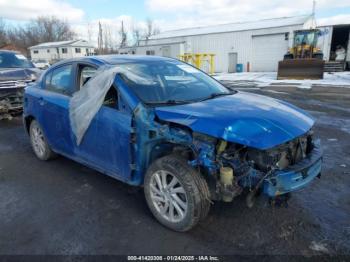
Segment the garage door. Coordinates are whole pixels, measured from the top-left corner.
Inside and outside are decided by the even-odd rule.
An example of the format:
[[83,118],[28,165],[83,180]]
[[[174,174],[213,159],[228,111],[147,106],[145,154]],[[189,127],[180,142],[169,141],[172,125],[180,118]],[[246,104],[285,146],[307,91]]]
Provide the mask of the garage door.
[[285,39],[285,33],[281,34],[265,35],[257,36],[253,36],[253,57],[251,65],[252,67],[252,71],[263,71],[268,72],[277,71],[278,61],[282,60],[284,55],[288,49],[288,40]]

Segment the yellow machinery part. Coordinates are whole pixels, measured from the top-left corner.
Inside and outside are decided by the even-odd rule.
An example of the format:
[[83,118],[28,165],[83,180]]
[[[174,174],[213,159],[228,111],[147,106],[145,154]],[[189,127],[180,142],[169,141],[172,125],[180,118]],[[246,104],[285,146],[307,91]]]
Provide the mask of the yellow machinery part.
[[286,79],[323,79],[324,61],[319,59],[314,59],[308,58],[306,59],[290,59],[284,60],[279,62],[278,67],[278,72],[277,79],[281,80]]
[[209,53],[186,53],[184,54],[179,56],[180,60],[185,61],[183,62],[189,63],[193,65],[199,69],[203,69],[202,68],[203,63],[207,62],[209,65],[209,74],[213,75],[215,71],[214,64],[214,60],[215,54]]

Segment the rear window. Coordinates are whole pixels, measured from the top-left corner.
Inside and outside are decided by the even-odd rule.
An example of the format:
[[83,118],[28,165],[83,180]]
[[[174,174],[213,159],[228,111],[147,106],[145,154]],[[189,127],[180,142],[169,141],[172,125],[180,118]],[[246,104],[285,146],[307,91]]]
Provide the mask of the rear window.
[[73,85],[72,84],[72,65],[65,65],[55,69],[51,72],[46,75],[45,82],[45,87],[46,89],[54,92],[63,94],[67,95],[71,95],[74,93],[75,89]]

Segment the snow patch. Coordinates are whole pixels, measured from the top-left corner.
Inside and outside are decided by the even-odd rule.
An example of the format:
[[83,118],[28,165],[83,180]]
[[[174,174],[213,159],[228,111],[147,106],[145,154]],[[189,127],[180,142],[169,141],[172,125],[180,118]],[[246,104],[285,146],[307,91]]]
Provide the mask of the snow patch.
[[249,82],[259,87],[264,87],[272,85],[282,85],[295,86],[298,88],[306,89],[310,89],[313,85],[328,86],[339,86],[347,88],[350,88],[350,72],[324,73],[324,79],[316,80],[306,79],[308,80],[277,80],[277,72],[246,72],[242,73],[225,73],[214,76],[217,80],[221,81],[240,82]]

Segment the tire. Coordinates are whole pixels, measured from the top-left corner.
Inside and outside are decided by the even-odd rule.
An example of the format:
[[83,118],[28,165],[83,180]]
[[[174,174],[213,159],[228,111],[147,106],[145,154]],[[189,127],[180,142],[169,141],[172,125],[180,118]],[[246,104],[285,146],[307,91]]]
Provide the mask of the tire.
[[190,167],[185,159],[177,155],[169,155],[158,159],[151,164],[145,176],[144,187],[145,198],[150,209],[155,218],[163,225],[175,231],[184,232],[189,230],[195,226],[198,222],[206,217],[210,208],[210,196],[208,186],[206,182],[197,171]]
[[313,56],[313,58],[321,60],[323,60],[323,54],[321,53],[315,53]]
[[55,157],[56,155],[51,149],[48,143],[43,131],[39,124],[36,120],[32,120],[30,124],[29,132],[31,144],[33,150],[37,158],[41,160],[46,161],[51,159]]

